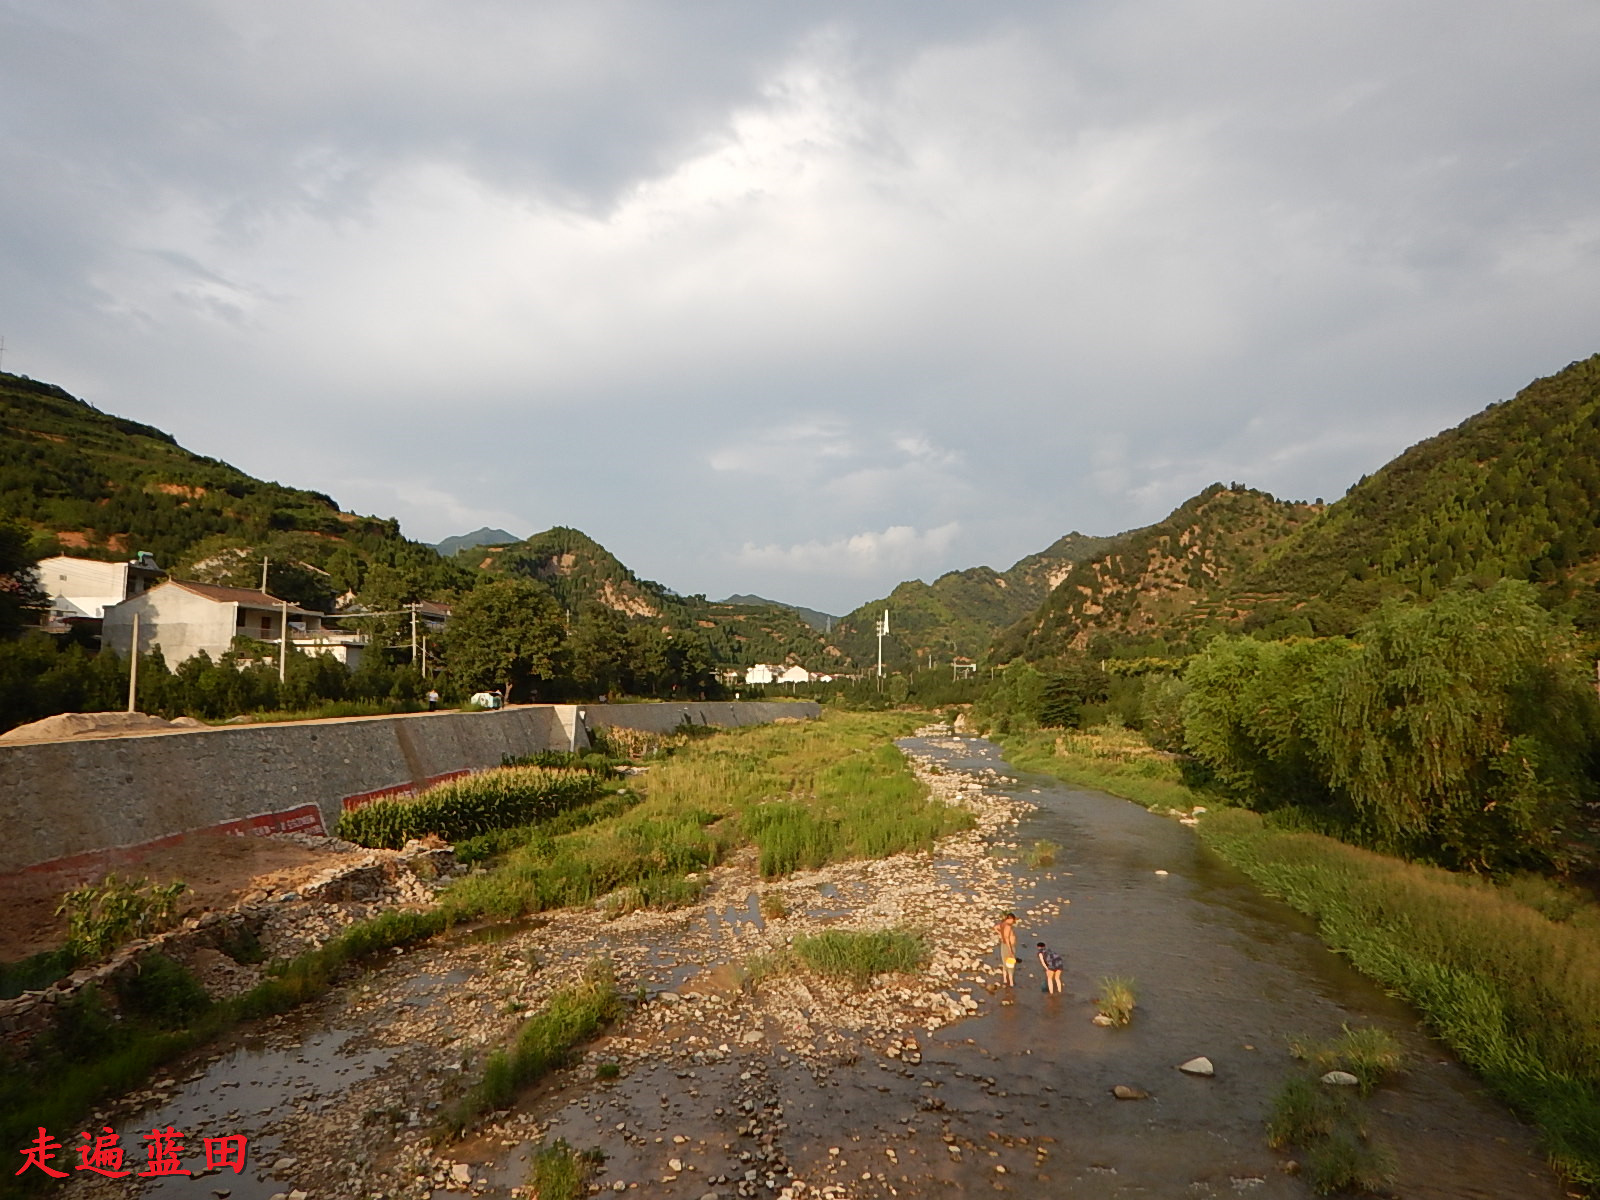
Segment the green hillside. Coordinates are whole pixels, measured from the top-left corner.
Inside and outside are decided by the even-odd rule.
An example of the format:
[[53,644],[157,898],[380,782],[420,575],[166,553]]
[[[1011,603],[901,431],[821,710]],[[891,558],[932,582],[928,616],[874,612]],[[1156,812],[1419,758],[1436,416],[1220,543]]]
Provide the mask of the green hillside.
[[684,597],[655,582],[641,579],[600,544],[576,529],[557,526],[508,547],[484,547],[479,564],[487,572],[536,579],[548,586],[568,613],[575,617],[596,604],[632,622],[654,624],[664,633],[698,642],[713,665],[747,666],[757,662],[798,662],[816,671],[845,664],[845,656],[795,610],[779,604],[753,605],[709,602],[703,595]]
[[467,584],[468,573],[441,560],[433,549],[402,537],[395,521],[347,513],[325,494],[258,480],[221,461],[188,452],[164,431],[102,412],[56,386],[0,372],[0,516],[17,519],[33,532],[33,548],[40,556],[59,553],[112,560],[149,550],[161,565],[187,578],[239,585],[259,586],[262,557],[269,558],[269,588],[291,600],[327,610],[338,596],[387,580],[406,593],[437,595]]
[[1216,483],[1184,503],[1161,522],[1121,535],[1098,553],[1073,564],[1035,612],[1013,625],[995,643],[991,656],[1000,663],[1020,657],[1035,661],[1105,645],[1096,638],[1125,643],[1172,641],[1202,625],[1235,623],[1251,611],[1258,599],[1241,591],[1241,581],[1273,548],[1322,513],[1318,506],[1279,500],[1262,491]]
[[841,649],[857,663],[875,663],[877,651],[876,624],[886,606],[890,611],[890,632],[883,644],[885,667],[898,670],[926,663],[930,654],[937,663],[948,663],[952,657],[980,658],[998,633],[1037,609],[1044,597],[1077,561],[1093,555],[1116,539],[1073,533],[1062,536],[1046,550],[1024,557],[1003,574],[985,566],[949,572],[929,584],[916,579],[899,584],[887,598],[868,602],[838,620],[833,635]]
[[1530,384],[1512,400],[1492,405],[1457,426],[1418,444],[1358,483],[1319,520],[1296,533],[1248,573],[1247,588],[1280,596],[1290,607],[1320,597],[1346,625],[1372,609],[1386,595],[1413,594],[1426,600],[1460,576],[1488,583],[1500,578],[1528,579],[1544,587],[1548,603],[1568,609],[1585,627],[1600,627],[1600,600],[1593,587],[1600,576],[1600,358],[1598,354]]

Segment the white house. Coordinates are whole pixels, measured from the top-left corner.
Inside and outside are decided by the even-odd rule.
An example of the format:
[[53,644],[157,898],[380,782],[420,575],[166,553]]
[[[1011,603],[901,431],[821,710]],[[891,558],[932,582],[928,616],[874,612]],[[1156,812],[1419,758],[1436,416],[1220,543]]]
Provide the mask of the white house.
[[111,562],[61,555],[44,558],[37,565],[37,576],[41,589],[51,598],[51,622],[102,619],[106,608],[142,594],[157,584],[164,574],[149,553],[141,552],[132,561]]
[[766,664],[757,663],[745,671],[745,683],[751,685],[760,684],[764,685],[773,683],[777,677],[773,667]]
[[353,668],[366,641],[360,634],[323,628],[323,614],[290,604],[262,591],[182,581],[169,581],[104,610],[102,644],[126,657],[132,644],[134,616],[139,618],[138,642],[141,655],[158,644],[171,667],[205,650],[214,660],[229,650],[236,635],[277,644],[288,620],[288,642],[307,653],[330,653]]
[[798,665],[791,665],[778,676],[777,682],[793,684],[812,682],[812,674],[806,669]]

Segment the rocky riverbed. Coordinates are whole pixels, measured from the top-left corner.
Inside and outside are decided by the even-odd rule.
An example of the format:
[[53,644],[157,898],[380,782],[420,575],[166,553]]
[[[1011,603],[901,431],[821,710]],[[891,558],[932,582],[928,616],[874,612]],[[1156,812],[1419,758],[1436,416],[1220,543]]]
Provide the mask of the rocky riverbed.
[[[998,1175],[1048,1159],[1048,1147],[1007,1135],[975,1146],[940,1117],[949,1083],[980,1096],[994,1084],[979,1068],[936,1084],[919,1074],[930,1035],[978,1010],[993,988],[993,922],[1008,907],[1028,915],[1030,881],[1019,882],[990,850],[1032,806],[995,790],[999,772],[955,773],[912,760],[933,795],[974,812],[975,829],[944,840],[935,853],[837,865],[774,882],[760,880],[750,851],[710,871],[701,903],[673,912],[637,912],[609,921],[598,911],[563,911],[508,925],[484,927],[402,953],[317,1004],[221,1046],[103,1115],[105,1122],[129,1131],[173,1124],[196,1138],[243,1132],[253,1139],[250,1169],[209,1176],[208,1187],[241,1200],[347,1196],[520,1195],[530,1147],[550,1137],[605,1153],[596,1186],[666,1196],[893,1194],[916,1176],[955,1180],[964,1164]],[[512,1112],[496,1114],[466,1143],[436,1148],[427,1135],[439,1108],[469,1085],[487,1054],[509,1041],[526,1015],[602,956],[610,961],[630,1007],[611,1030]],[[884,976],[860,992],[799,973],[778,973],[751,987],[746,967],[796,935],[827,929],[914,929],[929,943],[930,964],[917,976]],[[891,1129],[863,1145],[864,1122],[853,1105],[899,1111]],[[145,1195],[194,1195],[195,1182],[184,1179],[146,1183]],[[124,1187],[78,1178],[77,1195],[124,1195]],[[852,1077],[849,1103],[837,1094],[841,1070]],[[882,1077],[856,1098],[863,1069]],[[616,1065],[614,1080],[595,1079],[601,1063]]]

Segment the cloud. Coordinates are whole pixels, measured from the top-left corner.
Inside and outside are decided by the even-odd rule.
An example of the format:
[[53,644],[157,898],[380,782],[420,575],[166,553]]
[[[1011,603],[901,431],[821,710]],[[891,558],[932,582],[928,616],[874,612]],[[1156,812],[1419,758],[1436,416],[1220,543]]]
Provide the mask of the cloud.
[[[890,588],[905,569],[891,539],[858,556],[841,530],[918,530],[917,571],[1007,564],[1072,528],[1106,532],[1150,521],[1214,478],[1330,498],[1404,446],[1598,347],[1600,80],[1590,62],[1600,10],[1582,0],[1543,3],[1536,19],[1488,0],[1304,7],[1249,0],[1049,0],[1009,5],[659,6],[619,0],[214,3],[182,0],[150,8],[21,0],[0,8],[0,286],[6,367],[47,379],[255,473],[330,491],[350,507],[397,513],[429,541],[480,523],[574,523],[677,590],[771,591],[760,570],[837,611]],[[783,565],[809,546],[825,552],[803,580]]]
[[821,573],[859,578],[881,577],[886,569],[903,573],[924,570],[930,562],[937,562],[962,532],[959,522],[952,522],[924,531],[905,525],[892,526],[880,532],[866,531],[824,542],[816,540],[788,545],[746,543],[733,559],[740,567],[794,574]]

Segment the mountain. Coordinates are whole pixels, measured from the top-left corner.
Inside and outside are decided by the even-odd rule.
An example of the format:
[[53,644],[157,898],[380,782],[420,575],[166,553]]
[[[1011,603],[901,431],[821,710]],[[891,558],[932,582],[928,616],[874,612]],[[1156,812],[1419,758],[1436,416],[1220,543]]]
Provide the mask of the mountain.
[[1460,577],[1489,582],[1504,577],[1527,579],[1545,587],[1548,602],[1572,615],[1582,628],[1600,628],[1600,443],[1600,354],[1530,384],[1509,401],[1492,404],[1455,427],[1415,445],[1355,485],[1318,520],[1283,542],[1248,574],[1246,588],[1274,598],[1287,611],[1312,603],[1324,606],[1336,623],[1350,624],[1390,595],[1430,596]]
[[884,664],[895,669],[911,668],[928,660],[945,661],[957,656],[979,659],[997,634],[1033,611],[1076,561],[1093,555],[1116,539],[1072,533],[1060,537],[1048,549],[1025,557],[1003,573],[984,566],[949,572],[929,584],[916,579],[901,583],[885,598],[864,604],[838,620],[833,632],[840,648],[858,663],[876,662],[876,626],[886,606],[890,611],[890,632],[884,640]]
[[847,665],[847,658],[793,608],[775,604],[753,605],[709,602],[704,596],[681,596],[658,583],[639,578],[599,543],[576,529],[556,527],[509,546],[484,547],[479,565],[485,572],[535,578],[551,588],[560,604],[577,617],[587,605],[599,605],[628,619],[658,625],[662,631],[699,641],[715,665],[746,666],[758,662],[799,662],[814,669]]
[[724,605],[755,607],[773,607],[787,609],[797,614],[813,628],[823,632],[831,632],[832,625],[839,619],[835,616],[801,606],[770,600],[754,595],[732,595],[717,603]]
[[489,545],[505,545],[515,543],[520,539],[505,530],[483,527],[470,533],[448,537],[436,544],[435,548],[439,555],[446,558],[451,557],[461,551]]
[[1178,507],[1162,521],[1118,536],[1098,551],[1071,564],[1037,610],[1012,626],[995,643],[991,657],[1002,662],[1018,657],[1034,660],[1090,648],[1097,636],[1117,641],[1170,640],[1201,624],[1236,622],[1249,612],[1255,598],[1241,592],[1240,581],[1276,546],[1322,513],[1320,506],[1279,500],[1262,491],[1216,483]]
[[996,641],[993,657],[1042,659],[1076,649],[1183,649],[1203,629],[1255,632],[1265,637],[1347,633],[1388,597],[1428,600],[1458,579],[1484,586],[1504,577],[1530,580],[1542,589],[1545,605],[1570,618],[1596,651],[1600,651],[1600,354],[1577,362],[1405,451],[1328,506],[1288,503],[1249,489],[1213,485],[1156,526],[1124,535],[1112,549],[1074,567],[1037,611]]
[[373,572],[415,594],[439,595],[466,583],[460,568],[444,563],[432,548],[402,537],[397,522],[346,512],[324,493],[258,480],[222,461],[193,454],[160,429],[105,413],[56,386],[0,372],[0,515],[18,519],[33,532],[33,549],[41,556],[60,553],[103,559],[124,559],[139,551],[150,551],[161,565],[187,579],[259,587],[263,557],[268,560],[269,589],[290,600],[327,611],[340,595],[363,589]]

